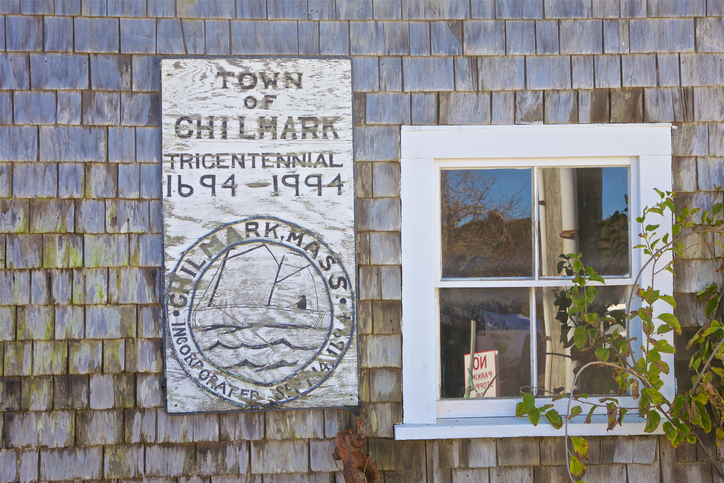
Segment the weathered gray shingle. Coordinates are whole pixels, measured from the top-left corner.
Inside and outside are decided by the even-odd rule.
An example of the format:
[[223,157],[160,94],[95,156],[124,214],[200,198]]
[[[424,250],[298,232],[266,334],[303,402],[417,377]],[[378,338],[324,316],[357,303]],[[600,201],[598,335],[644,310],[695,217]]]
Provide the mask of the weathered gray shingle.
[[569,56],[562,56],[552,57],[546,56],[544,57],[528,57],[526,60],[526,75],[527,87],[530,89],[563,89],[570,88],[571,78],[571,61]]
[[306,0],[267,0],[267,17],[270,19],[307,19],[307,4]]
[[454,57],[455,79],[455,90],[460,91],[473,91],[477,90],[478,84],[478,77],[477,62],[475,58],[467,57]]
[[78,127],[40,127],[40,160],[53,161],[104,161],[106,157],[106,133],[104,128]]
[[696,18],[696,43],[697,51],[702,52],[720,52],[724,51],[724,18],[720,17]]
[[37,15],[52,15],[54,8],[54,0],[28,0],[20,3],[20,14]]
[[594,86],[594,79],[593,56],[572,56],[572,87],[575,89],[592,89]]
[[702,17],[706,15],[706,0],[647,0],[647,13],[649,17]]
[[624,20],[603,20],[603,53],[629,53],[629,35],[628,22]]
[[203,55],[205,52],[205,26],[203,20],[189,20],[183,19],[181,23],[182,30],[185,42],[186,53],[190,55]]
[[136,160],[141,163],[155,163],[160,161],[161,132],[159,128],[146,128],[138,127],[136,130]]
[[349,31],[347,22],[319,22],[319,46],[320,52],[324,55],[349,55]]
[[77,163],[61,163],[58,167],[59,172],[58,177],[59,182],[58,187],[58,198],[82,198],[84,195],[84,187],[85,183],[84,178],[84,168],[83,164]]
[[692,88],[666,88],[662,89],[645,89],[644,94],[644,118],[645,122],[677,122],[692,121],[694,118],[694,92]]
[[132,85],[134,91],[143,91],[160,92],[160,58],[156,56],[144,56],[134,55],[132,58]]
[[411,99],[411,120],[412,124],[424,125],[437,124],[437,109],[436,94],[432,93],[413,93]]
[[401,19],[401,0],[373,0],[373,11],[375,19]]
[[458,0],[402,0],[402,16],[406,19],[465,19],[470,18],[469,3]]
[[591,0],[546,0],[544,3],[544,12],[545,18],[586,18],[591,17]]
[[492,103],[491,124],[515,124],[515,93],[512,91],[501,91],[499,92],[492,92]]
[[603,43],[602,24],[601,20],[564,20],[560,22],[560,50],[562,54],[601,54]]
[[231,53],[230,46],[230,23],[226,20],[205,20],[205,33],[206,53],[210,55],[228,55]]
[[120,120],[120,94],[116,92],[103,92],[87,91],[83,93],[83,124],[88,125],[118,125]]
[[47,449],[41,450],[40,463],[40,478],[48,480],[77,479],[83,479],[87,480],[100,478],[102,475],[102,447],[90,447],[86,448],[76,447],[78,448],[60,449]]
[[520,56],[516,57],[510,56],[505,57],[480,57],[478,64],[478,75],[480,86],[480,90],[516,90],[525,88],[525,70],[524,57]]
[[463,42],[462,35],[462,21],[448,21],[446,22],[430,22],[431,34],[431,51],[432,55],[461,55]]
[[557,21],[536,21],[536,50],[538,54],[549,54],[553,55],[559,53],[559,30]]
[[707,87],[703,88],[694,88],[694,121],[724,121],[724,99],[721,97],[724,92],[724,88],[720,87]]
[[181,28],[181,21],[177,19],[159,19],[157,22],[157,44],[156,49],[159,54],[184,54],[185,52],[184,40]]
[[0,56],[0,88],[5,89],[28,89],[30,84],[28,57],[24,54],[10,54],[2,53]]
[[0,3],[0,13],[5,14],[16,14],[20,13],[19,0],[7,0],[6,2]]
[[630,52],[689,52],[694,51],[694,19],[646,19],[644,20],[629,20]]
[[[300,440],[295,441],[256,441],[251,443],[251,474],[301,473],[306,473],[308,469],[309,450],[306,441]],[[284,459],[269,458],[266,456],[272,453],[285,455]]]
[[604,55],[594,57],[594,66],[595,82],[596,88],[615,88],[620,87],[621,83],[620,58],[616,55]]
[[30,202],[31,218],[30,231],[34,233],[61,233],[74,231],[74,204],[72,200],[40,199],[35,199]]
[[111,162],[133,162],[135,159],[135,129],[131,127],[114,127],[108,129],[108,160]]
[[92,18],[78,17],[74,19],[74,32],[75,48],[76,52],[96,52],[107,53],[118,52],[119,48],[119,33],[118,24],[119,20],[115,18]]
[[530,55],[535,54],[535,23],[532,21],[506,21],[506,53],[509,55],[513,54]]
[[55,0],[55,15],[79,15],[81,12],[81,0]]
[[43,258],[42,239],[42,235],[8,234],[6,237],[6,267],[9,269],[16,269],[39,268],[42,266]]
[[382,22],[350,22],[349,26],[350,50],[353,55],[381,55],[385,53],[385,41],[384,28]]
[[146,0],[108,0],[107,7],[107,16],[128,17],[142,17],[146,16],[147,9]]
[[212,2],[201,0],[181,0],[177,2],[176,11],[177,17],[182,18],[234,18],[235,9],[234,0],[216,0]]
[[5,21],[6,45],[6,50],[11,51],[21,51],[25,52],[32,51],[41,51],[43,48],[42,40],[43,36],[43,26],[42,17],[38,16],[6,16]]
[[334,20],[336,17],[336,4],[334,0],[308,0],[307,5],[308,18],[311,20]]
[[577,106],[577,93],[574,91],[549,91],[545,93],[545,105],[544,122],[552,124],[572,124],[577,122],[578,107]]
[[625,55],[621,57],[622,83],[623,87],[652,87],[657,85],[656,70],[656,58],[654,54],[639,54],[637,55]]
[[70,89],[88,89],[88,57],[84,55],[62,54],[30,54],[30,69],[32,76],[32,89],[57,89],[61,90]]
[[503,55],[505,52],[505,22],[499,21],[472,20],[464,23],[463,32],[464,51],[465,55]]
[[611,122],[616,123],[638,123],[643,122],[643,89],[639,88],[628,88],[630,89],[611,90]]
[[539,124],[543,123],[543,91],[517,91],[515,94],[515,124]]
[[495,3],[495,18],[502,19],[538,19],[543,17],[543,0],[509,0],[503,1],[497,0]]
[[156,53],[156,19],[120,19],[120,51],[126,53]]
[[454,90],[454,78],[453,59],[449,57],[423,58],[425,57],[405,57],[403,60],[403,69],[404,89],[408,91],[437,91]]
[[16,91],[13,99],[14,115],[15,124],[54,124],[56,121],[56,98],[53,92]]
[[154,126],[158,125],[160,118],[160,95],[156,93],[147,94],[145,93],[121,93],[120,121],[122,125],[150,126]]
[[37,128],[29,126],[25,127],[0,126],[0,161],[36,161],[38,152],[37,147]]
[[82,97],[80,92],[66,91],[59,91],[57,94],[57,124],[80,124],[82,115]]
[[608,0],[592,0],[592,17],[597,18],[615,18],[619,17],[620,13],[620,6],[619,2],[612,2]]
[[236,14],[238,19],[265,19],[267,14],[266,4],[266,0],[236,0]]
[[232,54],[296,54],[298,50],[298,40],[296,22],[281,21],[265,23],[259,23],[248,21],[231,21],[232,49]]
[[410,55],[418,55],[422,56],[430,54],[430,46],[431,42],[430,33],[430,26],[428,22],[409,22],[410,38]]
[[73,19],[65,17],[46,17],[44,20],[44,51],[72,52],[73,48]]
[[101,17],[107,15],[107,0],[82,0],[81,7],[81,15],[85,16],[94,17],[92,16]]
[[453,125],[462,124],[489,124],[491,115],[490,110],[490,93],[478,93],[452,92],[452,93],[440,93],[439,120],[440,124],[449,124]]
[[380,89],[384,91],[402,91],[402,59],[399,57],[381,57],[379,60]]

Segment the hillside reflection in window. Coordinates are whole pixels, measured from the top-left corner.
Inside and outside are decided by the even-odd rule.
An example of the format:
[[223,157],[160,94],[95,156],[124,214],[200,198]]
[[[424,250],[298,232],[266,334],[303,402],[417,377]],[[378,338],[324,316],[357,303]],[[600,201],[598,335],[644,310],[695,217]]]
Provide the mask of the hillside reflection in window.
[[543,168],[538,170],[538,197],[540,228],[539,234],[541,263],[539,275],[559,277],[557,265],[560,260],[559,255],[563,253],[582,253],[582,264],[593,267],[601,276],[626,276],[630,272],[628,203],[629,185],[629,171],[627,167],[597,167],[593,168]]
[[471,169],[467,170],[445,170],[441,171],[442,273],[443,278],[522,277],[531,277],[533,268],[531,225],[532,208],[531,169]]
[[[486,397],[510,397],[520,397],[520,389],[531,385],[530,332],[530,294],[528,289],[522,288],[491,289],[479,288],[449,289],[440,289],[441,357],[441,398]],[[465,364],[465,354],[484,353],[497,360],[488,364],[486,369],[495,370],[492,374],[485,374],[482,380],[477,377],[482,373]],[[485,382],[484,387],[466,384],[465,371],[474,374],[473,381],[477,383]],[[544,350],[543,337],[539,337],[540,351]]]

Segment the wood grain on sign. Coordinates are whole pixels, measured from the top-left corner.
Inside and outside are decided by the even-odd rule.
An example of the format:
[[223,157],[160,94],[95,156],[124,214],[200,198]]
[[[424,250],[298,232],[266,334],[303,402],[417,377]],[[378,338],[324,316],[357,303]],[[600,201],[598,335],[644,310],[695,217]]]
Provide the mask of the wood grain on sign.
[[164,246],[165,250],[166,410],[181,413],[223,410],[357,406],[359,385],[356,308],[351,63],[348,59],[221,58],[217,59],[163,59],[162,64]]

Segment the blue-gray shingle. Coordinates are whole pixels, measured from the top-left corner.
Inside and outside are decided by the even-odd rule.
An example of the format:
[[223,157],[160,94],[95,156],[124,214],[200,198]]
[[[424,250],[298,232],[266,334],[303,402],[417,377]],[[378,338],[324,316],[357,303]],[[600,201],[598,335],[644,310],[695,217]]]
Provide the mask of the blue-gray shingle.
[[430,55],[430,45],[431,43],[430,28],[429,22],[409,22],[410,40],[410,55],[423,56]]
[[121,103],[120,112],[122,125],[153,126],[158,125],[160,118],[160,96],[156,93],[121,93]]
[[696,18],[696,43],[697,51],[702,52],[720,52],[724,51],[724,18],[720,17]]
[[80,163],[60,163],[58,167],[58,198],[82,198],[84,195],[84,187],[85,183],[84,176],[84,165]]
[[88,89],[88,57],[84,55],[62,54],[30,54],[30,68],[32,80],[31,84],[33,89],[56,89],[60,90],[73,89]]
[[594,75],[596,88],[617,88],[621,86],[620,56],[616,55],[594,56]]
[[298,54],[297,24],[293,21],[280,21],[265,23],[261,23],[250,21],[233,21],[231,25],[232,43],[232,54]]
[[651,87],[656,86],[657,82],[656,67],[656,56],[653,54],[635,54],[621,56],[622,87]]
[[6,51],[41,51],[43,48],[43,22],[42,17],[38,16],[5,16]]
[[184,41],[182,34],[181,25],[180,20],[176,19],[159,19],[157,22],[157,52],[160,54],[185,54]]
[[28,15],[52,15],[54,11],[54,4],[53,0],[26,0],[20,3],[20,13]]
[[202,55],[205,51],[205,35],[204,20],[185,20],[181,20],[181,25],[185,41],[186,50],[189,55]]
[[534,21],[529,21],[523,20],[521,21],[514,20],[506,22],[506,53],[509,55],[513,54],[524,55],[530,55],[535,54],[535,25]]
[[94,161],[101,162],[106,160],[106,129],[99,127],[57,127],[40,127],[40,161]]
[[706,15],[706,0],[647,0],[647,13],[649,17],[702,17]]
[[307,0],[267,0],[267,18],[272,19],[307,19]]
[[480,90],[516,90],[525,88],[525,68],[524,57],[520,56],[509,56],[505,57],[480,57],[478,63],[478,74]]
[[539,124],[543,123],[543,91],[517,91],[515,94],[515,124]]
[[653,88],[644,90],[644,122],[685,122],[694,120],[694,92],[692,88]]
[[72,52],[73,48],[73,20],[68,17],[46,17],[44,20],[44,49],[47,53],[49,51],[66,52]]
[[14,97],[14,114],[15,124],[55,124],[56,120],[56,101],[55,94],[50,92],[16,91]]
[[465,55],[503,55],[505,52],[505,23],[501,21],[473,20],[464,23],[463,31],[464,51]]
[[157,163],[160,161],[161,131],[159,127],[138,127],[135,129],[136,133],[136,160],[140,163]]
[[134,91],[145,91],[160,92],[160,57],[152,56],[132,56],[132,63],[133,80],[132,85]]
[[680,54],[681,86],[698,86],[719,85],[724,84],[724,54]]
[[452,0],[402,0],[402,17],[406,19],[466,19],[470,18],[470,5],[468,1]]
[[547,124],[567,124],[576,123],[578,111],[577,104],[577,93],[574,91],[549,91],[545,93],[545,105],[544,122]]
[[215,0],[211,2],[206,0],[177,0],[176,13],[178,18],[234,18],[235,12],[234,0]]
[[495,11],[495,0],[471,0],[471,14],[470,18],[475,19],[492,19],[496,18]]
[[402,91],[402,59],[399,57],[379,57],[380,90],[385,91]]
[[3,53],[0,56],[0,88],[5,89],[28,89],[30,76],[28,58],[26,54]]
[[539,55],[544,54],[558,54],[560,50],[558,23],[557,21],[536,21],[536,50]]
[[591,0],[546,0],[544,4],[544,10],[545,18],[587,18],[591,17]]
[[122,164],[118,165],[118,197],[126,199],[134,199],[139,197],[140,189],[139,164]]
[[353,55],[383,55],[385,52],[385,40],[383,24],[380,22],[355,22],[349,23],[350,50]]
[[7,0],[0,3],[0,14],[16,14],[20,13],[19,0]]
[[147,13],[149,17],[156,17],[160,18],[167,17],[175,17],[175,0],[147,0]]
[[401,9],[401,0],[373,0],[373,11],[375,19],[401,19],[402,14]]
[[477,90],[478,84],[478,70],[477,60],[474,58],[465,56],[467,57],[454,57],[455,81],[455,91],[473,91]]
[[449,91],[454,90],[454,72],[453,59],[450,57],[405,57],[403,60],[403,86],[405,91]]
[[267,17],[266,0],[236,0],[236,14],[238,19],[263,19]]
[[230,48],[230,24],[228,20],[205,20],[205,31],[206,53],[210,55],[229,55],[231,51]]
[[113,17],[145,17],[147,12],[147,4],[146,0],[108,0],[107,7],[107,15]]
[[352,83],[354,91],[374,91],[379,90],[379,71],[378,58],[369,56],[365,57],[357,56],[352,58]]
[[383,27],[384,43],[384,53],[387,55],[409,55],[410,49],[409,28],[406,22],[381,21]]
[[419,125],[433,125],[437,123],[437,95],[434,93],[413,93],[411,96],[411,123]]
[[0,91],[0,124],[8,124],[8,125],[13,123],[13,101],[12,103],[13,92],[7,91]]
[[694,19],[638,19],[629,21],[630,51],[643,53],[656,52],[694,52]]
[[572,89],[592,89],[594,86],[594,77],[593,56],[572,56]]
[[511,91],[499,91],[491,93],[491,124],[514,124],[515,120],[515,92]]
[[140,179],[140,197],[145,199],[149,198],[154,199],[161,199],[161,166],[158,162],[151,164],[141,164],[139,173]]
[[370,93],[366,95],[366,124],[410,124],[410,95],[407,93],[386,93]]
[[592,18],[618,18],[620,15],[620,2],[612,2],[609,0],[592,0]]
[[724,88],[720,87],[702,87],[698,88],[694,88],[694,121],[712,122],[713,121],[720,122],[724,121]]
[[372,5],[372,0],[361,0],[352,2],[346,1],[341,1],[337,0],[337,18],[340,20],[365,20],[373,18]]
[[80,92],[74,91],[59,91],[57,94],[57,124],[80,124],[82,115],[82,97]]
[[64,16],[70,16],[79,15],[81,12],[81,0],[55,0],[55,15]]
[[629,33],[628,22],[624,20],[603,20],[603,53],[629,53]]
[[135,161],[135,129],[132,127],[112,127],[108,129],[108,161],[113,162],[129,163]]
[[53,163],[15,163],[13,171],[13,193],[15,198],[55,198],[57,195],[58,177],[57,165]]
[[620,14],[622,18],[639,18],[646,17],[646,0],[621,0],[620,5]]
[[105,229],[105,204],[103,200],[82,199],[76,205],[77,210],[75,215],[76,229],[76,233],[103,233]]
[[601,54],[603,43],[602,24],[601,20],[564,20],[560,22],[560,49],[562,54]]
[[462,21],[436,21],[430,23],[431,33],[431,51],[432,55],[462,55],[462,47],[463,43],[462,32]]
[[334,20],[336,17],[336,4],[335,0],[308,0],[307,5],[308,18],[311,20]]
[[38,152],[37,147],[38,132],[36,127],[26,126],[21,127],[9,126],[0,126],[0,161],[36,161]]
[[679,54],[657,54],[657,61],[658,81],[660,86],[676,86],[680,85]]
[[546,56],[542,57],[528,57],[526,60],[526,77],[528,89],[567,89],[571,87],[571,64],[570,57],[566,56]]
[[363,126],[359,127],[355,127],[355,142],[354,149],[356,161],[387,161],[398,160],[400,155],[400,129],[396,126]]
[[90,73],[91,89],[96,90],[112,90],[116,91],[125,90],[130,90],[131,86],[131,56],[127,55],[118,55],[94,54],[90,56]]
[[155,53],[156,49],[156,19],[125,19],[120,19],[120,48],[122,53]]
[[323,21],[319,23],[319,41],[321,54],[326,55],[349,55],[349,26],[348,22]]
[[107,15],[107,0],[82,0],[81,7],[81,15],[88,17],[102,17]]
[[540,19],[543,15],[543,0],[495,0],[495,18],[502,19]]
[[118,125],[120,120],[120,94],[116,92],[87,91],[83,93],[83,124],[88,125]]
[[439,103],[439,123],[446,125],[469,124],[489,124],[491,116],[490,107],[490,93],[456,92],[441,93]]
[[300,21],[297,23],[299,54],[302,55],[320,55],[319,23],[315,21]]
[[115,18],[92,18],[78,17],[74,19],[74,30],[75,48],[76,52],[89,52],[112,53],[119,51],[119,19]]

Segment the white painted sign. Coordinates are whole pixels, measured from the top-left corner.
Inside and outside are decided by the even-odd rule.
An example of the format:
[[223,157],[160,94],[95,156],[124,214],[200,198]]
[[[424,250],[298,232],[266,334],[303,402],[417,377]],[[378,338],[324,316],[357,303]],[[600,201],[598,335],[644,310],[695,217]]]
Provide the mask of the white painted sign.
[[162,64],[164,246],[165,252],[166,410],[173,413],[251,409],[294,408],[357,406],[359,382],[356,309],[351,64],[348,59],[219,58],[215,59],[163,59]]
[[[472,363],[473,389],[467,397],[484,397],[489,398],[497,397],[497,350],[490,350],[475,353]],[[470,384],[471,366],[470,354],[464,354],[465,380],[465,387],[468,388]]]

